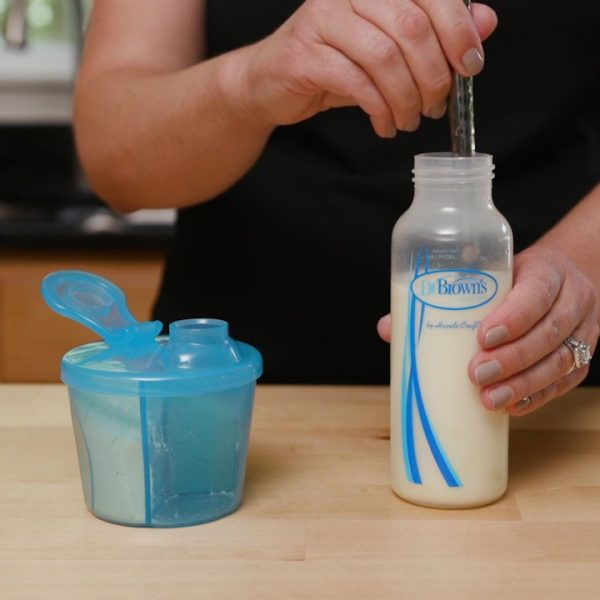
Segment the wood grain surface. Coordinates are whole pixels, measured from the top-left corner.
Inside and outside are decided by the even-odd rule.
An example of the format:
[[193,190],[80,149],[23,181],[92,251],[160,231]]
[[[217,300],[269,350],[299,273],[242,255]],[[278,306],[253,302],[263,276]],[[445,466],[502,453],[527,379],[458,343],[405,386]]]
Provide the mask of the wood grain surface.
[[388,389],[375,387],[259,387],[255,406],[244,504],[235,514],[210,524],[178,529],[148,529],[117,526],[96,519],[84,508],[65,388],[60,385],[0,385],[0,599],[5,600],[60,600],[299,599],[548,599],[567,600],[600,598],[600,390],[583,388],[532,415],[511,422],[510,490],[498,503],[479,509],[450,511],[422,508],[404,502],[394,495],[388,485],[389,445]]

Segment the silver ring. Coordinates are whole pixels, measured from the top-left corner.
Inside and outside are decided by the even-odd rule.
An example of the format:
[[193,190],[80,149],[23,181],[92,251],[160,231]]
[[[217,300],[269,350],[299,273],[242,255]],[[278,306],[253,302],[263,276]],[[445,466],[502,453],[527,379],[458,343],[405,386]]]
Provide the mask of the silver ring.
[[563,342],[570,350],[573,356],[573,364],[567,374],[570,374],[573,370],[578,369],[590,363],[592,357],[591,346],[581,341],[577,341],[573,337],[569,336]]
[[518,410],[522,410],[528,407],[531,402],[531,398],[530,396],[526,396],[517,402],[515,406]]

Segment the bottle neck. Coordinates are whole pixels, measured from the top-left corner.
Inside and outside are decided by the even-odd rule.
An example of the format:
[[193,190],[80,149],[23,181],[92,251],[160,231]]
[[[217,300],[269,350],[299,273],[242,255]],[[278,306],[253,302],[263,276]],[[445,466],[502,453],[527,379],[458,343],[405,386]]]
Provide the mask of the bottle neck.
[[414,203],[420,206],[427,205],[431,206],[464,208],[468,207],[477,208],[493,207],[491,180],[487,182],[474,182],[454,184],[447,183],[441,184],[431,184],[415,183]]
[[426,205],[439,207],[472,208],[493,208],[492,195],[492,185],[493,171],[492,156],[480,154],[470,157],[456,157],[450,154],[421,154],[415,157],[414,181],[415,185],[414,203],[418,206]]

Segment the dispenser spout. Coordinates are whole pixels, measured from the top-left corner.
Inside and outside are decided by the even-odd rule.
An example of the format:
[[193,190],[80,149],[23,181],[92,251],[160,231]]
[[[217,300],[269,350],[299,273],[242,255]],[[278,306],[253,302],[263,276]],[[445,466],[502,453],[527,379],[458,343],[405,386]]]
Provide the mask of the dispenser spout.
[[58,313],[87,327],[102,337],[109,346],[143,344],[154,341],[162,328],[162,322],[156,321],[139,323],[129,311],[124,292],[111,282],[94,274],[75,270],[53,272],[46,276],[42,283],[42,295],[49,306]]

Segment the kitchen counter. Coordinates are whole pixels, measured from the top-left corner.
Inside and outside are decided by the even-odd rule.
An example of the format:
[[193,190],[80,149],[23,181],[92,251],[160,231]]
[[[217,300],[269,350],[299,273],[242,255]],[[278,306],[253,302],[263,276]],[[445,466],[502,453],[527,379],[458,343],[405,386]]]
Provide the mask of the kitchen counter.
[[[172,237],[176,215],[173,209],[144,209],[126,214],[117,214],[107,206],[93,193],[77,159],[73,133],[69,125],[8,125],[2,123],[2,108],[0,108],[0,254],[8,247],[55,249],[57,245],[65,247],[145,247],[166,246]],[[2,103],[2,81],[0,75],[0,106]],[[3,56],[0,48],[0,62]],[[36,93],[31,97],[39,99]]]
[[254,414],[244,503],[236,513],[213,523],[178,529],[142,529],[113,525],[95,518],[84,508],[65,388],[61,385],[0,385],[0,596],[3,600],[68,599],[88,600],[269,599],[404,599],[597,599],[600,587],[600,389],[582,389],[530,416],[512,421],[509,492],[497,503],[480,509],[449,511],[423,508],[401,501],[388,486],[389,417],[386,387],[259,387]]
[[150,248],[165,247],[172,237],[174,229],[175,211],[169,209],[141,210],[125,215],[119,215],[104,206],[92,205],[71,205],[48,208],[24,204],[20,206],[10,203],[0,201],[0,252],[7,248],[35,249],[64,248]]

